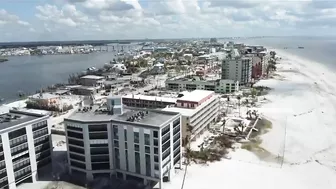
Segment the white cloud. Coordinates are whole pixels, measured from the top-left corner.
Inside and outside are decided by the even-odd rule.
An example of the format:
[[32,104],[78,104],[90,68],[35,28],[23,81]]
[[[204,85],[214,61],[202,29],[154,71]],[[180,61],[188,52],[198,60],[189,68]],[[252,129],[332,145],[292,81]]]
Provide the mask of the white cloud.
[[[330,33],[336,30],[336,3],[332,1],[304,0],[296,0],[298,1],[286,0],[282,1],[276,0],[184,0],[150,0],[145,2],[136,0],[68,0],[67,3],[59,4],[41,4],[36,7],[35,18],[40,21],[33,25],[32,31],[40,36],[46,36],[56,38],[60,40],[77,39],[108,39],[131,38],[161,38],[229,36],[280,35],[288,31],[295,32],[290,34],[291,35],[306,33],[310,27],[315,31],[321,27],[320,34],[323,34],[323,28],[328,28],[328,32]],[[29,23],[21,20],[17,16],[8,14],[5,10],[0,10],[0,26],[6,24],[11,20],[18,25],[30,27]],[[4,13],[9,19],[2,19]],[[49,35],[44,35],[44,32]]]
[[30,24],[28,22],[20,20],[18,16],[8,13],[6,10],[2,9],[0,9],[0,25],[6,25],[4,24],[10,25],[14,25],[29,26]]

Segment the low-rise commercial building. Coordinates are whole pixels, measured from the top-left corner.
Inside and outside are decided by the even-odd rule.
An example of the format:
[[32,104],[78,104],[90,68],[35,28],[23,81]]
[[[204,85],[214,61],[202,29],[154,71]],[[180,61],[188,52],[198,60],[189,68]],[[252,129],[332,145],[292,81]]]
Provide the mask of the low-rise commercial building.
[[214,91],[218,93],[230,93],[235,92],[239,90],[239,82],[232,80],[225,79],[221,80],[197,80],[182,78],[178,79],[168,80],[165,81],[165,85],[168,90],[183,91],[188,90],[186,91],[199,90],[205,90]]
[[50,134],[50,127],[48,123],[49,115],[39,114],[14,110],[10,110],[8,113],[0,115],[0,188],[15,189],[20,183],[27,182],[36,182],[38,179],[38,173],[42,168],[51,163],[51,156],[52,146]]
[[80,84],[84,86],[90,86],[90,87],[102,85],[104,78],[103,76],[89,75],[87,75],[80,78]]
[[181,118],[180,114],[167,111],[123,108],[121,97],[108,97],[106,107],[84,107],[69,118],[65,119],[69,166],[69,172],[78,177],[89,181],[99,177],[116,177],[127,180],[136,180],[148,185],[153,185],[159,182],[161,188],[164,176],[170,179],[174,172],[175,165],[181,166]]
[[142,95],[138,94],[140,95],[129,94],[122,97],[122,101],[124,105],[131,107],[150,108],[164,108],[170,105],[175,105],[176,103],[176,98],[162,97],[156,96]]
[[48,93],[39,93],[34,95],[33,95],[29,97],[29,101],[30,100],[37,103],[47,105],[45,106],[58,105],[60,104],[60,96],[58,95],[56,95]]
[[215,122],[219,114],[220,106],[220,101],[219,96],[215,94],[216,93],[212,91],[200,90],[195,90],[195,91],[184,93],[184,96],[177,99],[177,103],[175,107],[169,107],[162,109],[165,111],[179,112],[182,116],[182,137],[184,142],[185,142],[188,135],[192,141],[199,135],[208,128],[212,122]]

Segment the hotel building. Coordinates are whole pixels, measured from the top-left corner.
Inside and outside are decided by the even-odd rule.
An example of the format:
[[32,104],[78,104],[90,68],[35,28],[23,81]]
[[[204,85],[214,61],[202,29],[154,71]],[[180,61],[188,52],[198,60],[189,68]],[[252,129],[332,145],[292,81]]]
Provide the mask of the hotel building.
[[222,61],[222,79],[237,81],[238,81],[240,85],[245,85],[252,81],[252,65],[251,58],[245,57],[241,57],[237,49],[234,49],[235,55],[232,55],[226,59]]
[[179,113],[168,112],[159,110],[133,109],[123,107],[122,97],[108,97],[106,105],[98,106],[84,107],[74,114],[65,120],[68,152],[69,168],[69,172],[89,181],[101,177],[115,177],[127,180],[135,180],[143,183],[147,185],[154,185],[159,182],[161,189],[164,176],[169,180],[174,172],[174,166],[181,166],[181,117]]
[[0,115],[0,188],[14,189],[23,182],[36,182],[38,179],[38,173],[40,169],[51,163],[51,149],[50,127],[48,123],[49,115],[13,110],[11,110],[7,113]]
[[184,96],[177,98],[177,103],[175,107],[169,107],[162,109],[165,111],[177,112],[181,113],[182,117],[182,135],[184,141],[188,134],[191,140],[195,139],[199,135],[208,128],[212,122],[215,122],[218,116],[220,107],[220,100],[218,95],[216,95],[214,91],[200,90],[195,90],[191,92],[184,92]]

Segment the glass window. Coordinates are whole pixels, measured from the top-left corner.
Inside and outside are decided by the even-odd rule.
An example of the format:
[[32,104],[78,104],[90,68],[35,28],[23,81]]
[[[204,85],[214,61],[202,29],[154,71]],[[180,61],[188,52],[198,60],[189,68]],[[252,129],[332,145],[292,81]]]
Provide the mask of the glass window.
[[154,146],[158,146],[158,139],[154,139]]
[[141,151],[139,149],[139,145],[137,144],[134,145],[134,150],[137,151]]
[[139,132],[134,132],[134,143],[139,143]]
[[151,176],[151,164],[150,155],[146,154],[145,159],[146,157],[146,174],[147,176]]
[[116,140],[114,140],[114,147],[119,147],[119,142]]
[[158,131],[153,131],[153,136],[154,138],[158,138]]
[[158,148],[156,147],[154,147],[154,154],[158,154]]
[[135,152],[135,159],[136,173],[140,174],[141,171],[140,168],[141,170],[140,165],[140,156],[139,152]]
[[146,146],[145,147],[145,153],[150,153],[150,147]]
[[119,149],[117,148],[115,148],[115,159],[116,163],[115,161],[116,167],[118,169],[120,169],[120,160]]
[[117,125],[113,125],[113,133],[114,139],[119,139],[118,130],[118,126]]
[[124,140],[127,141],[127,131],[128,130],[124,129]]
[[148,134],[144,134],[145,144],[146,145],[150,145],[150,135]]

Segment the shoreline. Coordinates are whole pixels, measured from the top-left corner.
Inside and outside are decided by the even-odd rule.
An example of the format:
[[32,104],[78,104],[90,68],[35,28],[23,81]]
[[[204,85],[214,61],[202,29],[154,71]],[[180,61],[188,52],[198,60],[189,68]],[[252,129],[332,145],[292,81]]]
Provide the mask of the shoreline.
[[263,140],[260,146],[274,155],[283,154],[284,158],[283,163],[266,161],[261,160],[257,155],[250,151],[244,149],[240,149],[230,152],[231,158],[230,160],[224,158],[220,161],[210,163],[205,166],[201,164],[191,164],[188,168],[185,181],[183,178],[184,174],[184,170],[177,173],[173,179],[173,183],[167,183],[167,188],[180,188],[183,181],[185,189],[194,189],[217,188],[225,183],[226,186],[241,189],[249,187],[264,189],[273,188],[277,189],[290,188],[308,189],[323,188],[332,188],[336,183],[335,177],[336,141],[335,135],[336,131],[334,124],[336,112],[336,95],[333,94],[336,90],[332,85],[336,80],[336,76],[324,65],[274,48],[278,56],[282,57],[277,66],[277,71],[272,72],[285,78],[285,79],[275,77],[259,81],[259,85],[271,87],[273,89],[265,96],[269,101],[256,108],[266,118],[272,122],[272,128],[266,133],[258,136]]
[[[316,110],[321,109],[316,101],[329,101],[328,95],[334,96],[333,92],[336,92],[335,88],[331,87],[330,80],[333,74],[326,66],[317,62],[305,59],[295,55],[276,49],[274,49],[277,53],[282,58],[277,65],[278,69],[274,73],[279,75],[285,79],[274,78],[260,81],[259,84],[274,88],[274,90],[265,96],[272,101],[261,106],[262,113],[272,121],[274,127],[267,133],[260,136],[264,142],[260,143],[262,147],[274,154],[284,154],[285,162],[290,163],[288,164],[304,161],[311,158],[315,151],[323,150],[324,148],[328,148],[327,142],[323,142],[318,146],[314,147],[313,144],[305,153],[304,150],[305,142],[309,141],[306,136],[295,135],[291,132],[298,130],[297,126],[301,126],[304,132],[305,127],[302,123],[312,124],[315,122],[319,122],[322,117],[327,117],[331,122],[332,118],[324,114],[324,110],[318,111]],[[319,128],[306,126],[311,130],[318,132]],[[268,108],[273,108],[273,111],[267,111]],[[332,79],[336,81],[335,75]],[[295,144],[295,142],[300,142],[300,144]],[[302,103],[306,100],[307,104]],[[312,139],[317,136],[311,136]],[[294,148],[290,145],[296,145]],[[334,104],[331,108],[335,108]],[[317,115],[313,117],[315,112]],[[297,148],[297,145],[302,146]],[[325,137],[327,135],[321,134]],[[278,138],[277,141],[273,139]],[[303,154],[296,154],[299,152]],[[336,105],[336,99],[334,99]]]

